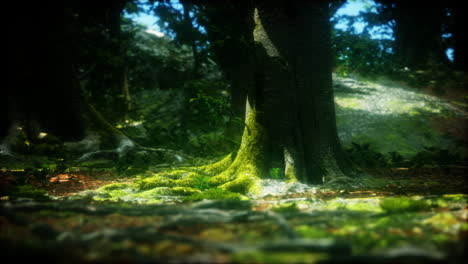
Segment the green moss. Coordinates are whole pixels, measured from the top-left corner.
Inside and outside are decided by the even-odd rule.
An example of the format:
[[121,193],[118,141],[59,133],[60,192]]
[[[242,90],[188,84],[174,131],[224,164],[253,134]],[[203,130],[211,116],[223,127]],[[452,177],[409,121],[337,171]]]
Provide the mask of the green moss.
[[110,184],[103,186],[97,190],[99,191],[103,191],[103,192],[115,190],[127,188],[131,187],[130,186],[130,184],[126,183],[112,183],[114,184]]
[[254,194],[258,193],[260,188],[258,185],[258,178],[247,173],[243,173],[245,174],[241,176],[239,176],[234,180],[221,185],[221,188],[225,188],[227,190],[238,193],[245,194]]
[[349,210],[358,211],[360,211],[381,212],[382,211],[380,206],[379,205],[378,200],[370,198],[362,199],[364,198],[355,198],[353,199],[346,199],[347,202],[345,208]]
[[295,226],[295,230],[299,236],[309,239],[325,238],[330,236],[331,235],[327,232],[323,230],[312,226],[304,225],[300,225],[296,227]]
[[173,187],[176,185],[174,180],[166,178],[158,174],[152,177],[148,178],[146,178],[141,180],[135,181],[135,185],[138,189],[142,190],[146,190],[158,187]]
[[332,200],[331,200],[324,204],[323,207],[324,210],[341,210],[363,211],[377,213],[383,212],[379,205],[379,198],[357,198],[349,199],[337,198]]
[[29,198],[37,200],[44,200],[48,199],[46,190],[38,189],[38,188],[32,185],[20,185],[22,186],[17,186],[11,191],[10,195],[13,197],[20,198],[18,197],[25,198]]
[[288,179],[289,182],[297,182],[298,177],[297,173],[298,174],[296,166],[286,166],[284,173],[285,178]]
[[209,184],[215,187],[219,186],[234,179],[233,174],[228,170],[222,173],[211,178],[206,182]]
[[196,168],[198,170],[210,176],[218,175],[224,171],[229,168],[229,166],[233,163],[235,156],[234,154],[230,154],[218,162]]
[[252,193],[257,193],[259,190],[258,181],[261,177],[261,173],[263,161],[263,149],[265,137],[265,133],[263,127],[257,120],[260,113],[252,109],[248,109],[246,119],[246,126],[242,138],[241,145],[235,159],[229,167],[220,174],[213,177],[207,182],[213,186],[219,186],[224,189],[234,192],[238,192],[243,194]]
[[424,220],[423,223],[425,224],[429,224],[438,229],[444,230],[448,230],[455,225],[456,225],[460,222],[453,214],[446,212],[442,212],[444,213],[438,213],[431,217]]
[[[192,172],[185,174],[181,179],[177,180],[174,182],[176,186],[189,187],[194,187],[199,186],[201,187],[200,184],[206,176],[204,176],[198,173]],[[198,188],[201,189],[203,189],[202,188]]]
[[188,196],[200,193],[202,192],[198,189],[193,188],[189,187],[174,187],[170,189],[172,190],[172,192],[176,195]]
[[294,202],[290,203],[287,203],[281,204],[272,208],[273,211],[281,213],[295,213],[300,211],[296,203]]
[[148,200],[152,200],[156,199],[162,195],[172,195],[174,194],[171,188],[167,187],[158,187],[153,189],[141,192],[138,192],[130,195],[128,198],[132,199],[133,198],[140,198]]
[[380,207],[385,211],[389,213],[411,212],[422,211],[430,209],[431,207],[430,203],[427,201],[421,200],[417,200],[406,197],[395,197],[397,198],[391,197],[393,198],[386,198],[380,201]]
[[365,107],[366,103],[364,100],[355,98],[344,98],[336,97],[335,99],[335,103],[344,108],[348,108],[361,110],[365,110]]
[[191,174],[193,174],[193,172],[189,171],[189,167],[188,169],[180,169],[163,172],[157,174],[158,176],[176,180]]
[[448,195],[443,195],[443,198],[449,201],[456,202],[463,202],[467,203],[468,201],[468,195],[464,194],[446,194]]
[[112,198],[118,198],[124,196],[128,194],[129,193],[123,190],[118,190],[118,189],[116,190],[112,190],[107,192],[108,195]]
[[318,253],[294,252],[243,252],[232,255],[232,263],[292,263],[290,264],[299,263],[314,263],[328,258],[328,254]]
[[231,199],[238,200],[247,199],[239,193],[235,193],[224,189],[218,188],[214,188],[216,189],[210,189],[200,193],[196,193],[189,196],[184,200],[189,201],[197,201],[206,199],[210,200],[227,199]]

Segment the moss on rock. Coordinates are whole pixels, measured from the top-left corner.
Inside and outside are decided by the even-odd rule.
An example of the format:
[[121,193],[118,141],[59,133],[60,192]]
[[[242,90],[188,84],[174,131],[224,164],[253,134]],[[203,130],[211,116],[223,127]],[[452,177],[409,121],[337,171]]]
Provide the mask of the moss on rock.
[[174,195],[174,193],[171,188],[167,187],[159,187],[145,191],[135,193],[128,196],[129,199],[132,199],[139,198],[147,200],[156,200],[161,196]]
[[114,184],[109,184],[101,187],[101,188],[97,189],[100,191],[104,191],[103,192],[115,190],[127,188],[131,187],[130,186],[130,184],[126,183],[112,183]]
[[189,187],[173,187],[171,189],[173,193],[173,194],[178,195],[187,196],[196,194],[201,193],[201,191],[197,189]]
[[159,187],[174,187],[175,185],[175,181],[171,179],[165,177],[161,175],[157,174],[155,176],[136,181],[135,182],[135,186],[140,190],[146,190]]
[[189,201],[198,201],[206,199],[208,200],[229,199],[238,200],[249,199],[244,196],[238,193],[232,192],[224,189],[218,188],[213,188],[215,189],[210,189],[200,193],[196,193],[189,196],[184,200]]

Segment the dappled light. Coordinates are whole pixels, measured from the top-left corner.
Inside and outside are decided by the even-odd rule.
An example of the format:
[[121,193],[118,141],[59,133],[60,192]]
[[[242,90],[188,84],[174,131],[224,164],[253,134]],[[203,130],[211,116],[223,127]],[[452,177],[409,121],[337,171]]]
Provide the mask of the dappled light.
[[[468,235],[468,78],[466,8],[456,1],[416,3],[412,1],[384,0],[312,1],[288,0],[268,1],[140,0],[98,1],[67,1],[60,5],[40,2],[18,3],[7,34],[7,84],[0,107],[0,262],[99,263],[311,263],[327,264],[366,263],[373,264],[466,263]],[[17,28],[29,28],[27,34]]]
[[413,88],[397,86],[390,84],[379,84],[379,81],[367,81],[335,76],[334,88],[335,92],[335,101],[337,108],[337,123],[340,138],[344,144],[359,143],[370,143],[380,152],[398,152],[406,156],[413,155],[428,146],[453,149],[459,148],[459,142],[454,138],[446,137],[446,131],[432,127],[435,119],[455,120],[459,117],[466,118],[468,113],[465,108],[459,106],[448,100],[424,93]]

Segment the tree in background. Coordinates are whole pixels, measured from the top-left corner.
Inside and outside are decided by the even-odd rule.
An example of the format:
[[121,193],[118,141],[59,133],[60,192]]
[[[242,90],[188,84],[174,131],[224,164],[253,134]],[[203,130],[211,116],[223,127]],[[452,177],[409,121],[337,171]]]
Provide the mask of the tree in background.
[[[110,49],[116,59],[121,57],[120,16],[126,1],[112,1],[100,2],[98,7],[90,1],[70,1],[62,5],[47,3],[34,3],[26,7],[23,12],[14,17],[16,25],[21,27],[11,28],[8,42],[10,51],[9,58],[11,65],[7,91],[8,105],[7,113],[8,119],[3,130],[20,130],[11,132],[15,134],[23,134],[23,147],[28,148],[42,138],[38,138],[39,132],[46,132],[49,138],[54,138],[55,143],[66,141],[77,141],[84,138],[91,130],[102,134],[101,138],[103,145],[116,145],[122,135],[106,121],[90,103],[80,79],[96,68],[111,66],[111,77],[108,87],[119,87],[117,94],[122,94],[125,86],[124,65],[108,59],[99,61],[97,50]],[[21,28],[31,29],[24,32]],[[99,92],[96,87],[93,92]]]
[[21,124],[23,131],[29,138],[36,138],[42,128],[65,140],[77,140],[84,136],[84,120],[80,115],[82,111],[82,102],[79,89],[75,86],[73,80],[72,55],[69,51],[71,43],[69,28],[69,18],[63,11],[63,6],[33,3],[26,8],[14,18],[13,24],[17,27],[9,27],[8,47],[10,51],[8,55],[9,67],[7,94],[7,115],[10,122],[2,123],[9,130],[13,124]]

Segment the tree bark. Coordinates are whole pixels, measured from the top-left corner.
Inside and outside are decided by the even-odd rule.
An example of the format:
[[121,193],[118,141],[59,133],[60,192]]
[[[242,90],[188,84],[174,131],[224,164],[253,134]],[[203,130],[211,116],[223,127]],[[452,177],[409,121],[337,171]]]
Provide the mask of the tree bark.
[[266,62],[263,67],[264,77],[265,109],[268,126],[267,133],[270,137],[270,143],[275,147],[279,146],[282,150],[277,152],[282,153],[285,167],[285,173],[288,177],[311,183],[323,183],[338,177],[343,177],[350,172],[350,167],[341,147],[337,134],[331,73],[330,32],[328,1],[295,1],[291,2],[281,1],[258,1],[257,7],[258,13],[256,19],[257,27],[254,35],[267,56]]

